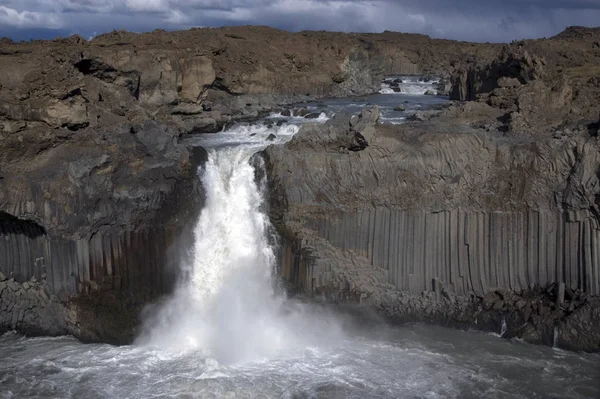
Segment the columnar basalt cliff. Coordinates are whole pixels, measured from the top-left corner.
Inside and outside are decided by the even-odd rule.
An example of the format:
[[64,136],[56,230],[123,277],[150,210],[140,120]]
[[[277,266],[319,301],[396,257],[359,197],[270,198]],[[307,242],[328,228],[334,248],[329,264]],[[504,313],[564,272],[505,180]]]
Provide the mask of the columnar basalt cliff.
[[[597,198],[600,191],[600,142],[585,129],[568,137],[541,142],[530,138],[508,138],[500,133],[485,133],[440,117],[443,123],[415,123],[397,127],[377,125],[377,108],[354,117],[339,115],[324,125],[305,125],[288,145],[270,147],[263,153],[270,181],[272,218],[285,240],[282,250],[282,274],[301,290],[336,302],[350,301],[375,305],[387,316],[401,320],[430,320],[499,331],[503,317],[510,318],[517,302],[533,296],[522,304],[530,313],[515,318],[508,333],[535,342],[551,344],[556,325],[562,335],[580,334],[559,341],[564,348],[599,350],[596,317],[600,311],[600,235]],[[565,327],[577,313],[588,312],[589,319],[574,330]],[[410,302],[419,294],[429,298],[410,312],[400,293]],[[567,303],[558,298],[557,283],[564,284],[574,302]],[[550,297],[535,316],[531,308],[546,295]],[[495,315],[480,314],[479,305]]]
[[177,273],[176,263],[180,256],[178,248],[186,244],[179,237],[190,224],[202,198],[196,178],[197,163],[187,149],[177,142],[177,136],[166,127],[150,122],[137,126],[123,124],[106,128],[87,128],[74,132],[67,130],[56,137],[56,132],[29,131],[8,136],[2,142],[2,175],[0,197],[0,255],[2,269],[0,326],[35,333],[72,333],[86,340],[106,340],[112,342],[125,342],[133,337],[138,312],[144,303],[170,290]]
[[[415,122],[399,126],[379,125],[377,108],[366,110],[359,116],[338,115],[324,125],[305,125],[289,144],[269,147],[264,153],[271,190],[271,217],[284,239],[281,255],[283,276],[294,282],[299,290],[337,302],[347,301],[370,304],[394,320],[426,320],[499,332],[503,321],[507,323],[506,337],[519,336],[531,342],[553,345],[555,331],[558,345],[569,349],[600,350],[600,300],[600,149],[597,107],[600,89],[588,83],[595,77],[563,74],[566,70],[546,67],[544,73],[538,68],[548,62],[530,55],[520,43],[502,49],[495,61],[454,80],[454,92],[474,94],[461,99],[476,101],[453,105],[441,111],[418,114]],[[595,70],[592,63],[599,55],[593,53],[577,67],[578,74]],[[466,79],[472,87],[462,88]]]

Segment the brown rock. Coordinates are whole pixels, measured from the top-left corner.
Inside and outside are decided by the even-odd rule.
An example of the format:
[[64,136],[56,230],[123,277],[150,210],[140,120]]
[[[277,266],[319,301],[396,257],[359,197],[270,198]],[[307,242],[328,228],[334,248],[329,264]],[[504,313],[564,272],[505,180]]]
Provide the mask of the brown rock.
[[517,87],[521,86],[521,82],[516,78],[511,78],[503,76],[499,78],[497,82],[498,86],[502,88],[506,87],[510,88]]

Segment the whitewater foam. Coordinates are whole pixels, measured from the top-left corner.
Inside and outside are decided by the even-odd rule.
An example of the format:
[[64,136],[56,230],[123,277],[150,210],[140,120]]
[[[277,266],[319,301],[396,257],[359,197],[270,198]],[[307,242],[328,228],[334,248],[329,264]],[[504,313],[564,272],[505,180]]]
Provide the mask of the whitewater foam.
[[[384,79],[381,84],[380,94],[394,94],[417,95],[424,95],[427,91],[437,92],[437,86],[440,82],[439,79],[432,79],[426,82],[422,80],[422,78],[414,76],[400,76],[396,77],[392,77]],[[398,92],[393,89],[394,80],[400,80],[401,82],[396,84],[400,91]]]
[[307,118],[302,115],[296,115],[292,109],[290,112],[290,116],[284,116],[281,112],[271,113],[268,117],[268,119],[284,119],[287,123],[294,124],[300,124],[310,122],[319,123],[323,123],[327,122],[330,118],[325,112],[320,112],[317,118]]
[[263,194],[260,189],[264,184],[255,184],[255,167],[249,160],[255,152],[269,143],[263,140],[266,134],[275,134],[280,142],[288,139],[299,129],[289,125],[275,128],[259,127],[237,127],[218,138],[228,145],[208,150],[208,159],[200,174],[207,198],[194,232],[195,242],[190,263],[183,265],[184,278],[173,297],[152,313],[137,343],[175,351],[199,351],[204,355],[226,363],[239,363],[292,353],[296,349],[337,341],[343,336],[332,315],[322,315],[307,306],[288,301],[283,293],[277,290],[273,274],[275,267],[275,253],[270,236],[272,230],[266,215],[261,212]]

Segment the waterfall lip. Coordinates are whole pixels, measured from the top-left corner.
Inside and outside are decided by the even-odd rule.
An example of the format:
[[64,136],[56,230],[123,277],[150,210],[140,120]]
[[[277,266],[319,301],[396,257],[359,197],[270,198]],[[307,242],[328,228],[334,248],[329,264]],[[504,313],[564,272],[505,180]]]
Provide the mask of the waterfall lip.
[[280,126],[269,126],[264,123],[249,125],[235,125],[226,132],[201,134],[184,139],[186,144],[192,146],[201,146],[207,148],[212,148],[217,150],[232,147],[242,147],[259,151],[270,144],[282,144],[290,140],[299,131],[299,124],[283,124]]

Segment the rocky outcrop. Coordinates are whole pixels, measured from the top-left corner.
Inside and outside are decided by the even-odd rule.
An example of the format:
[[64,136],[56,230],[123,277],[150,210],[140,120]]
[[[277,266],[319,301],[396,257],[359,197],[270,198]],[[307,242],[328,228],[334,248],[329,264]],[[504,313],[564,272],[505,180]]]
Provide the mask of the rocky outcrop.
[[545,60],[537,56],[530,55],[528,51],[521,47],[509,46],[505,46],[502,50],[497,58],[488,65],[481,67],[474,65],[466,66],[456,71],[452,77],[452,87],[450,99],[461,101],[473,101],[477,99],[478,94],[484,93],[488,93],[497,88],[514,87],[536,80],[538,80],[544,76],[544,70]]
[[600,61],[600,55],[585,50],[588,41],[592,39],[594,30],[590,30],[592,36],[584,36],[588,39],[576,43],[563,41],[563,36],[559,36],[551,41],[515,43],[504,47],[496,59],[488,64],[470,64],[457,69],[453,74],[450,98],[459,101],[478,101],[504,111],[502,118],[504,125],[503,130],[508,133],[534,135],[554,130],[562,131],[565,126],[581,125],[583,120],[589,123],[595,121],[600,95],[600,88],[594,84],[596,75],[600,72],[595,65]]
[[2,298],[3,316],[0,320],[0,329],[15,329],[29,333],[71,333],[84,340],[123,343],[133,338],[138,313],[144,304],[162,294],[169,292],[177,276],[177,263],[180,259],[179,249],[186,245],[185,239],[180,238],[198,210],[201,197],[196,176],[197,162],[185,147],[178,143],[177,133],[164,126],[151,121],[140,125],[123,124],[110,128],[85,128],[74,132],[67,129],[57,137],[56,132],[41,130],[13,134],[0,141],[2,167],[0,183],[0,250],[1,271],[10,282],[10,290]]
[[[323,126],[305,125],[286,146],[269,146],[263,154],[271,188],[271,218],[287,242],[282,251],[283,274],[296,283],[300,290],[315,295],[329,292],[334,300],[344,299],[377,305],[392,318],[446,320],[457,325],[472,324],[481,298],[498,290],[526,296],[533,289],[563,282],[572,290],[578,290],[592,296],[600,294],[600,233],[596,199],[600,189],[600,143],[584,128],[566,138],[541,140],[508,138],[499,131],[470,127],[463,119],[460,109],[451,108],[426,121],[397,126],[377,124],[377,109],[366,110],[358,117],[338,115]],[[533,323],[535,332],[510,332],[531,341],[548,343],[546,337],[556,324],[567,323],[568,316],[559,312],[543,321],[525,317],[520,324]],[[430,292],[442,292],[439,284],[453,300],[452,305],[432,305],[429,299],[409,313],[402,300]],[[586,344],[563,342],[564,347],[598,350],[597,342],[590,338]],[[499,326],[502,316],[511,318],[512,308],[499,307],[491,317]],[[494,115],[495,111],[485,104],[479,115]],[[448,311],[460,302],[456,312]],[[583,323],[577,330],[583,333]]]
[[4,132],[15,132],[37,127],[77,129],[126,123],[140,123],[149,118],[170,124],[183,133],[215,132],[231,121],[256,117],[262,112],[270,111],[278,103],[297,102],[315,97],[359,95],[378,92],[383,75],[400,73],[438,72],[448,66],[451,57],[479,54],[481,59],[488,59],[496,46],[468,45],[447,41],[433,40],[425,36],[392,34],[364,35],[318,32],[290,33],[264,27],[233,27],[217,29],[196,29],[178,32],[155,31],[143,34],[116,32],[100,35],[89,42],[77,36],[48,42],[15,43],[8,41],[0,42],[0,65],[5,72],[0,78],[0,126]]

